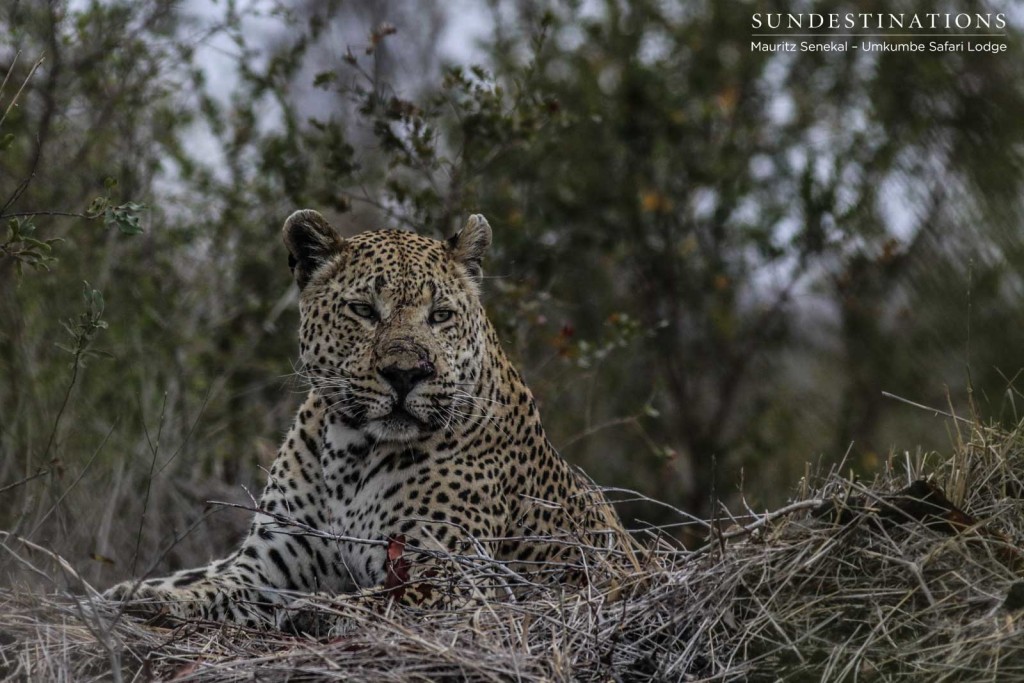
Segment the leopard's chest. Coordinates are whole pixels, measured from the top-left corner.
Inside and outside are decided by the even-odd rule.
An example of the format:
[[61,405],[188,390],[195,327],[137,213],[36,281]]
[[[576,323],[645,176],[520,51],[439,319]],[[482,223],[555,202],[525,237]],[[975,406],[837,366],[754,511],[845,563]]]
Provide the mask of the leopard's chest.
[[381,584],[386,576],[387,542],[400,536],[408,538],[415,544],[422,544],[424,539],[421,519],[429,519],[434,510],[428,505],[432,478],[430,457],[426,452],[412,448],[370,448],[359,432],[339,427],[333,427],[328,431],[321,462],[325,487],[325,500],[331,532],[347,538],[337,541],[338,556],[358,586],[367,587]]

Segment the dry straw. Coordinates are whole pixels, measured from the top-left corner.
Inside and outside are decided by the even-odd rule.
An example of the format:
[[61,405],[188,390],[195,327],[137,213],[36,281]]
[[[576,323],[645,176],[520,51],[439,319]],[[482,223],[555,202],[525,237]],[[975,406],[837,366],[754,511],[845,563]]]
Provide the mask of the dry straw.
[[[1024,526],[1024,438],[1020,429],[1009,434],[972,424],[957,432],[952,458],[891,458],[884,472],[868,485],[833,473],[802,483],[799,499],[775,513],[734,518],[696,551],[684,551],[645,535],[647,546],[629,561],[610,555],[588,566],[585,584],[546,586],[523,598],[496,590],[499,598],[452,611],[422,612],[393,608],[380,616],[343,603],[323,607],[325,613],[343,616],[347,633],[321,639],[211,625],[188,624],[160,629],[118,614],[116,606],[10,588],[0,590],[0,675],[23,680],[366,680],[371,681],[508,680],[661,681],[687,680],[904,681],[1024,680],[1023,585],[1018,548]],[[90,591],[56,555],[7,538],[0,549],[14,557],[26,573],[70,581],[80,595]]]

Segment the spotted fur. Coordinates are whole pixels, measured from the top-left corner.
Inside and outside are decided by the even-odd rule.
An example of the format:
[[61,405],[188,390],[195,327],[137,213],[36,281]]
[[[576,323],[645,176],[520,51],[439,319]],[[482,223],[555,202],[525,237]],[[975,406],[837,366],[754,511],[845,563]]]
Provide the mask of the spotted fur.
[[503,570],[493,583],[507,586],[552,566],[560,569],[579,561],[579,546],[606,546],[622,533],[616,515],[589,481],[563,461],[547,441],[533,396],[507,358],[480,302],[481,262],[492,238],[485,218],[473,215],[463,230],[445,243],[405,231],[366,232],[344,240],[314,211],[298,211],[285,222],[284,237],[299,294],[301,363],[311,388],[273,464],[249,534],[236,553],[207,566],[156,579],[119,584],[106,593],[148,613],[258,625],[271,623],[278,608],[305,593],[388,595],[413,604],[436,604],[451,591],[432,590],[429,583],[473,565],[453,563],[451,557],[490,557]]

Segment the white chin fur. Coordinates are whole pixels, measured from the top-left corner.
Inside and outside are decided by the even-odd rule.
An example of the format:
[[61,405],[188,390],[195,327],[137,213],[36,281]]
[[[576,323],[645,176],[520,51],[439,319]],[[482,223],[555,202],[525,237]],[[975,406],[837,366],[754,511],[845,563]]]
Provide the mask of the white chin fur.
[[365,432],[372,438],[380,442],[403,443],[413,441],[420,437],[422,432],[419,426],[408,420],[391,417],[385,417],[368,422],[365,427]]

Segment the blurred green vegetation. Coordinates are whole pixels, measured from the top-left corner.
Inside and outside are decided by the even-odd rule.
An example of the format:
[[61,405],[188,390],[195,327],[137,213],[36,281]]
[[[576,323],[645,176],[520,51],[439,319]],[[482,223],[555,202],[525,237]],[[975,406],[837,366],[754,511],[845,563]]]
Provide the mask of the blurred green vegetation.
[[[689,3],[502,1],[472,5],[484,33],[464,38],[474,23],[440,2],[226,3],[196,14],[191,5],[163,0],[47,1],[4,5],[0,25],[9,39],[0,49],[0,215],[6,232],[0,244],[0,525],[49,543],[104,581],[136,572],[139,557],[163,569],[201,562],[224,551],[247,522],[243,513],[218,512],[217,524],[202,524],[206,500],[244,501],[256,492],[304,387],[292,376],[297,315],[278,228],[290,210],[321,209],[346,234],[390,225],[446,236],[472,211],[487,214],[497,238],[484,281],[489,310],[539,399],[552,442],[602,484],[639,491],[699,515],[711,515],[715,498],[760,507],[784,501],[809,461],[838,461],[867,472],[891,451],[944,448],[950,439],[942,419],[881,395],[885,391],[943,411],[970,411],[1017,424],[1015,377],[1024,365],[1024,331],[1018,323],[1024,271],[1024,73],[1020,66],[1022,26],[1009,25],[1009,53],[870,54],[857,51],[771,54],[750,50],[750,4],[728,0]],[[621,507],[630,523],[678,521],[657,505],[637,501]],[[872,12],[937,12],[930,0],[878,0]],[[822,0],[815,12],[862,11],[859,3]],[[998,4],[971,0],[949,11],[999,12]],[[441,51],[442,34],[464,47],[453,63]],[[785,12],[803,4],[780,0],[771,10]]]

